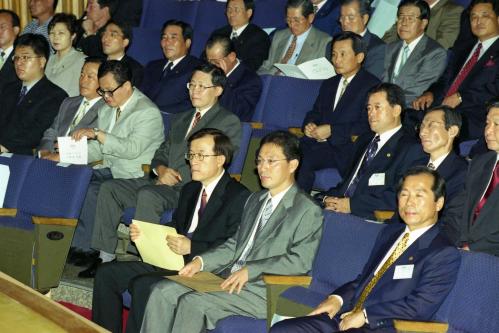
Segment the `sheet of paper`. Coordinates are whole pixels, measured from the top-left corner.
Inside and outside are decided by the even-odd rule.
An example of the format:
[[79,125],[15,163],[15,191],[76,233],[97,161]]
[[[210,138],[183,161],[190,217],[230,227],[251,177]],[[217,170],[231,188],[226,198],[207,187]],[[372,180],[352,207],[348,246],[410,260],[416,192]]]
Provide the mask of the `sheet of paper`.
[[131,220],[140,228],[140,236],[135,243],[144,262],[159,267],[170,270],[180,270],[184,265],[184,257],[175,253],[167,246],[166,239],[166,235],[178,235],[175,229],[171,227],[135,220]]
[[0,165],[0,208],[3,208],[3,205],[6,193],[9,180],[10,176],[10,169],[8,165]]
[[312,60],[303,63],[298,66],[302,72],[308,79],[319,80],[324,80],[332,77],[336,75],[334,68],[330,61],[324,57]]
[[199,292],[208,292],[223,291],[220,285],[224,280],[220,277],[210,272],[199,272],[192,277],[188,277],[176,275],[172,276],[167,276],[165,277],[185,286]]
[[286,76],[297,78],[306,79],[308,78],[306,76],[298,66],[291,64],[284,64],[276,63],[273,66],[277,68]]
[[65,163],[84,165],[88,164],[88,153],[87,138],[85,137],[77,141],[70,137],[58,137],[58,144],[59,150],[60,162]]

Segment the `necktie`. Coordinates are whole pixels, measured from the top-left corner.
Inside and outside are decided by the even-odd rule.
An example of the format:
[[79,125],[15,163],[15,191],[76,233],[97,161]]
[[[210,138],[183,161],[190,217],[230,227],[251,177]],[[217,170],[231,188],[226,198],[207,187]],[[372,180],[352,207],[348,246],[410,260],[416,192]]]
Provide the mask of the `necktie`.
[[456,93],[462,83],[466,78],[471,71],[474,66],[477,62],[482,48],[482,43],[478,43],[478,45],[476,49],[469,60],[468,60],[459,73],[452,84],[448,91],[446,95],[446,97],[450,96]]
[[281,60],[280,63],[286,64],[291,58],[296,48],[297,40],[297,36],[293,35],[293,38],[285,54]]
[[499,163],[496,163],[495,167],[492,174],[491,180],[482,198],[479,202],[477,206],[475,207],[474,214],[472,222],[472,224],[474,224],[481,210],[486,203],[486,202],[488,198],[494,190],[499,183]]
[[341,98],[345,92],[347,87],[349,83],[347,79],[343,78],[343,81],[339,97],[341,100]]
[[164,69],[162,74],[162,78],[164,78],[170,73],[173,66],[173,62],[169,61],[165,68]]
[[354,193],[360,179],[368,166],[372,160],[375,156],[378,148],[378,143],[380,139],[378,135],[376,135],[369,145],[363,159],[358,171],[356,175],[347,188],[345,192],[345,197],[351,197]]
[[273,208],[272,201],[270,197],[266,201],[263,211],[257,224],[255,227],[256,231],[253,232],[253,236],[248,242],[240,257],[236,262],[231,269],[231,273],[239,270],[243,267],[250,252],[253,246],[256,236],[264,227],[272,214]]
[[315,15],[316,14],[318,10],[318,6],[317,5],[313,5],[313,10]]
[[120,107],[117,107],[116,111],[116,115],[115,122],[117,122],[120,117],[122,110],[121,111]]
[[76,127],[86,113],[89,103],[88,101],[84,101],[77,112],[69,128],[68,134],[73,132]]
[[429,169],[434,170],[436,169],[433,163],[430,162],[427,166]]
[[198,224],[199,222],[200,221],[206,207],[207,201],[207,194],[204,188],[202,192],[200,206],[198,210]]
[[238,35],[239,34],[235,31],[234,30],[231,34],[231,39],[233,42],[236,38],[237,40]]
[[5,62],[5,57],[4,59],[5,53],[3,50],[1,53],[0,51],[0,68],[1,70]]
[[27,88],[26,86],[22,86],[22,89],[21,89],[17,105],[21,104],[22,100],[23,100],[27,93]]
[[201,114],[198,110],[195,114],[194,118],[190,131],[187,133],[191,133],[199,122],[201,118]]
[[401,61],[400,60],[399,65],[396,69],[394,74],[394,78],[399,77],[397,76],[401,73],[400,72],[408,58],[409,52],[409,46],[407,45],[405,45],[402,50]]
[[375,286],[384,274],[392,265],[403,253],[407,247],[409,237],[409,233],[405,233],[404,235],[390,256],[375,275],[373,277],[366,286],[362,292],[355,306],[354,307],[353,312],[362,310],[365,301]]

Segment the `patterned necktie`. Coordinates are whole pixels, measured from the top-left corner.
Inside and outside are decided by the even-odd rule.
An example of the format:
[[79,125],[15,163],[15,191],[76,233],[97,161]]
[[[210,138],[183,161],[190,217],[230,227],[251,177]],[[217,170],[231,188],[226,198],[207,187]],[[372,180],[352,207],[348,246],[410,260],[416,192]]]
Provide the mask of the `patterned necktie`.
[[84,101],[77,112],[70,126],[68,134],[73,132],[76,127],[86,113],[89,103],[88,101]]
[[345,92],[347,87],[349,83],[347,79],[343,78],[343,81],[339,97],[340,100],[341,98]]
[[254,240],[259,232],[264,228],[270,217],[272,215],[273,207],[271,198],[269,197],[265,203],[264,209],[256,226],[255,225],[256,230],[253,237],[249,240],[239,259],[236,262],[231,269],[231,273],[239,270],[243,267],[250,252],[254,244]]
[[428,168],[432,170],[436,170],[436,169],[433,163],[430,162],[427,166]]
[[293,38],[285,54],[281,60],[280,63],[285,64],[290,60],[293,55],[296,48],[297,40],[297,36],[293,34]]
[[195,114],[194,118],[190,131],[187,133],[191,133],[199,122],[201,118],[201,112],[197,111]]
[[20,105],[25,96],[26,96],[27,92],[27,88],[26,86],[22,86],[22,89],[21,89],[17,105]]
[[478,45],[476,49],[469,60],[468,60],[459,73],[452,84],[448,91],[446,95],[446,97],[450,96],[456,93],[462,83],[466,78],[471,71],[474,66],[477,62],[482,48],[482,43],[478,43]]
[[198,222],[200,221],[206,207],[207,203],[207,194],[205,190],[206,189],[203,189],[201,197],[200,206],[198,210]]
[[121,110],[119,106],[116,110],[116,115],[115,122],[117,122],[121,115],[122,110]]
[[360,179],[364,173],[366,169],[375,156],[378,149],[378,144],[380,140],[380,136],[376,135],[369,145],[363,159],[358,171],[356,175],[347,188],[344,195],[346,197],[352,197],[354,193]]
[[318,6],[317,5],[313,5],[313,10],[315,15],[316,14],[318,10]]
[[238,34],[236,31],[234,31],[231,33],[231,37],[230,37],[233,42],[236,38],[237,40]]
[[399,76],[401,70],[405,64],[408,58],[409,52],[409,46],[407,45],[405,45],[402,50],[401,61],[400,60],[399,65],[396,69],[394,73],[394,78],[398,77],[398,74]]
[[479,202],[477,206],[475,208],[473,217],[472,224],[474,224],[481,210],[486,203],[486,202],[488,198],[494,190],[499,183],[499,163],[496,163],[495,167],[492,174],[491,180],[482,198]]
[[5,52],[3,51],[1,52],[0,53],[0,70],[1,70],[5,62]]
[[364,303],[367,298],[373,289],[384,274],[403,253],[406,249],[408,244],[409,233],[405,233],[404,235],[392,253],[376,274],[372,278],[366,286],[362,292],[357,302],[352,311],[354,312],[359,311],[363,309]]
[[162,74],[162,78],[164,78],[170,73],[173,66],[173,62],[169,61],[165,68],[164,69]]

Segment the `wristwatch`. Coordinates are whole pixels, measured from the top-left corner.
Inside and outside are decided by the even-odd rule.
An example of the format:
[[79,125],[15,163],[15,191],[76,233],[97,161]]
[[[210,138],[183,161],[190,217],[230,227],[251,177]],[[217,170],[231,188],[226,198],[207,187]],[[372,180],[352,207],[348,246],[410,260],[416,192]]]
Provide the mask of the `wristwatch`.
[[98,133],[99,135],[100,129],[98,128],[93,128],[94,136],[95,134],[95,139],[97,139]]

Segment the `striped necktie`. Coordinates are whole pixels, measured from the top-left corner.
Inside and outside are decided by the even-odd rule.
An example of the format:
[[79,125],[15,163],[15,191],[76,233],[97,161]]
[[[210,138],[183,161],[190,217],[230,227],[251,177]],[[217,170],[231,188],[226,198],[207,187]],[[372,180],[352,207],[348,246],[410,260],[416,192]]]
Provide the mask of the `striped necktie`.
[[73,120],[71,124],[69,129],[68,134],[73,132],[76,127],[81,120],[85,115],[87,111],[88,105],[89,107],[89,103],[88,101],[84,101],[80,107]]
[[1,52],[0,53],[0,70],[1,70],[5,62],[5,52],[3,51]]

